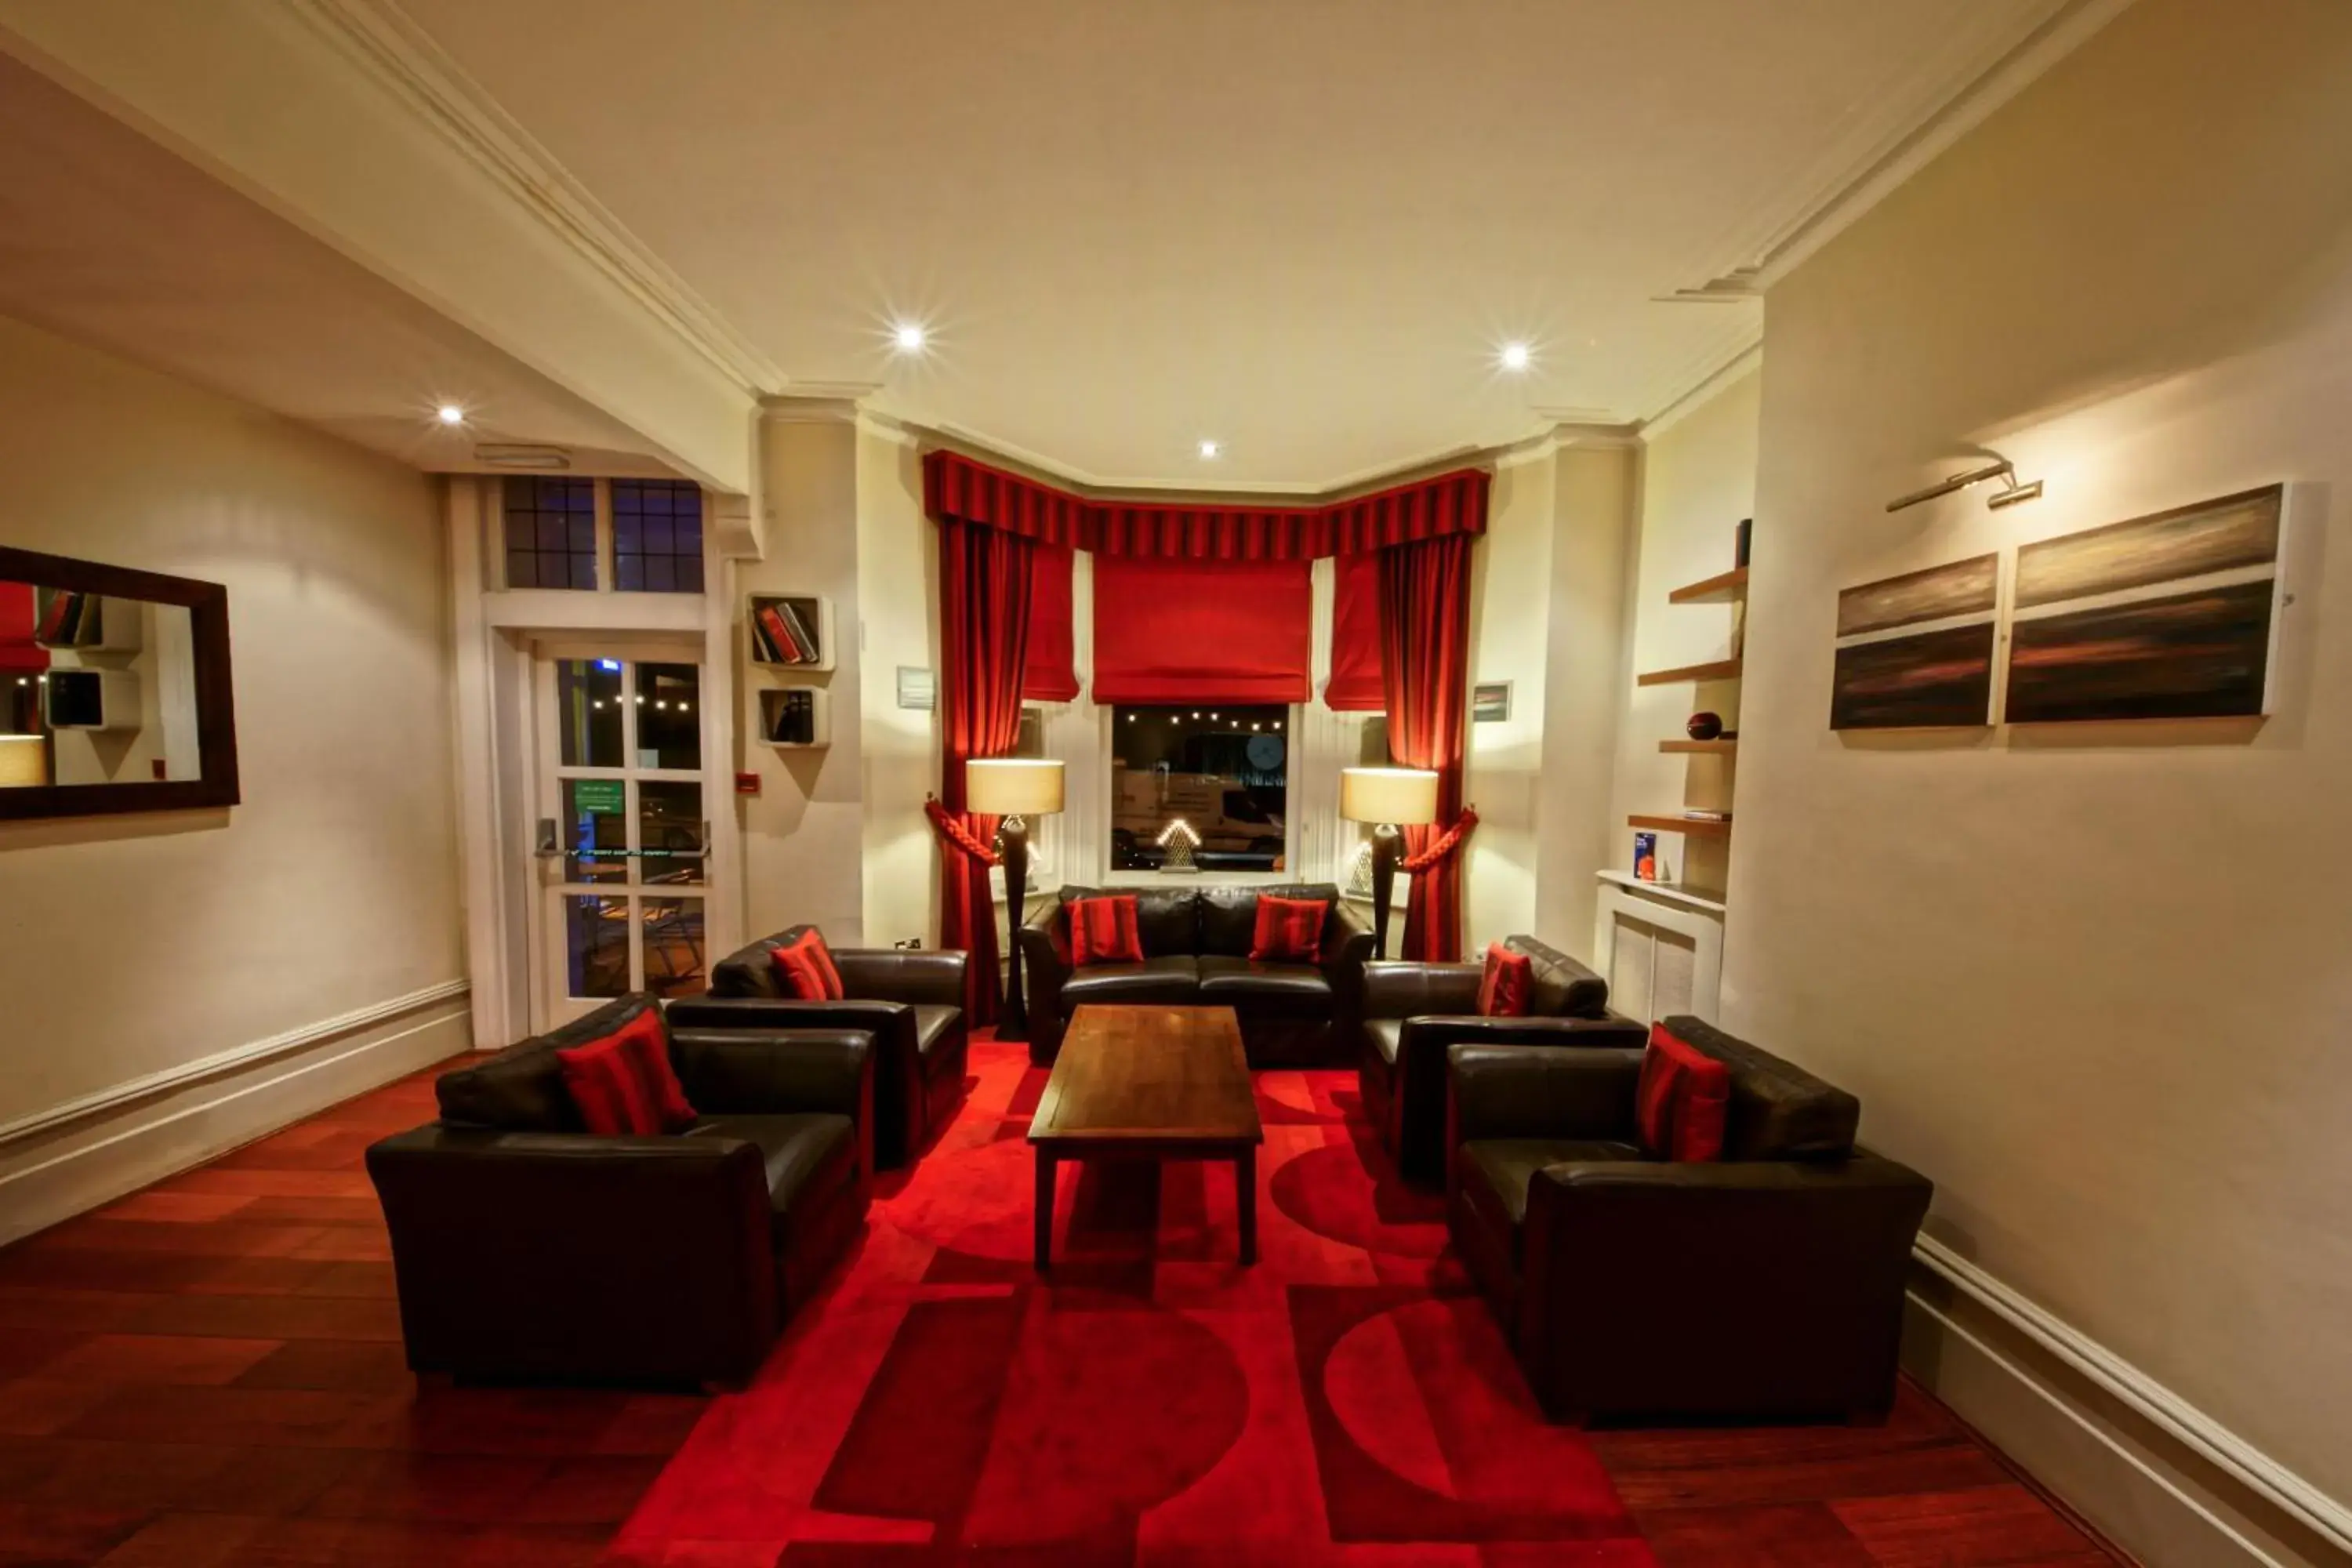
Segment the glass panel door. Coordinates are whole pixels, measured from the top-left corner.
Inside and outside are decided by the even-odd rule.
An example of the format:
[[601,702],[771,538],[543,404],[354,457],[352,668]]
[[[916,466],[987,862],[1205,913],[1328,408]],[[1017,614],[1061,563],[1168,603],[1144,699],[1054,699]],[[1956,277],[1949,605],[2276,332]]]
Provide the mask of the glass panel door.
[[699,993],[706,984],[705,890],[708,879],[708,784],[703,763],[700,666],[688,658],[544,657],[537,671],[543,747],[537,862],[543,889],[542,1001],[551,1027],[618,996],[643,990],[669,997]]

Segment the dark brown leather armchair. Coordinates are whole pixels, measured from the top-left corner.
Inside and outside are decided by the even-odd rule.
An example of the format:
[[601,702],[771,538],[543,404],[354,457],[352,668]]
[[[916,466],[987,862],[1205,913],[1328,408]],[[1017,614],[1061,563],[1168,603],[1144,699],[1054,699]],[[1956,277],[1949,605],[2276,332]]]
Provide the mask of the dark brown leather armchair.
[[1593,971],[1529,935],[1512,935],[1503,944],[1530,958],[1533,982],[1528,1016],[1506,1018],[1481,1017],[1476,1010],[1484,962],[1446,963],[1389,962],[1367,964],[1358,1064],[1360,1087],[1368,1115],[1409,1182],[1439,1186],[1445,1177],[1446,1049],[1456,1043],[1638,1048],[1646,1041],[1647,1026],[1609,1011],[1607,983]]
[[754,1373],[778,1331],[861,1229],[870,1192],[873,1064],[870,1037],[857,1031],[671,1032],[669,1056],[698,1120],[677,1135],[615,1138],[587,1133],[564,1087],[554,1050],[608,1033],[654,1003],[636,996],[442,1077],[436,1085],[442,1120],[374,1143],[365,1156],[390,1231],[407,1361],[413,1371],[478,1378],[740,1384]]
[[1636,1142],[1634,1110],[1643,1053],[1630,1049],[1551,1050],[1464,1044],[1453,1046],[1448,1226],[1459,1254],[1502,1321],[1538,1401],[1557,1418],[1629,1415],[1723,1419],[1877,1418],[1894,1399],[1906,1270],[1933,1187],[1919,1173],[1854,1146],[1860,1107],[1852,1096],[1695,1018],[1674,1017],[1666,1026],[1732,1070],[1725,1159],[1700,1164],[1644,1160]]
[[[1029,989],[1030,1042],[1032,1062],[1050,1063],[1076,1007],[1087,1005],[1230,1005],[1235,1010],[1250,1066],[1323,1066],[1353,1039],[1362,1016],[1361,976],[1373,942],[1370,919],[1329,884],[1268,886],[1066,888],[1030,914],[1019,934]],[[1071,966],[1066,904],[1079,897],[1136,895],[1142,963]],[[1262,895],[1324,900],[1329,904],[1315,964],[1252,961],[1258,898]]]
[[964,1015],[967,954],[943,950],[832,949],[847,995],[841,1002],[803,1001],[783,994],[770,954],[812,929],[804,924],[762,939],[715,964],[709,996],[677,999],[667,1006],[674,1026],[698,1029],[850,1028],[870,1032],[877,1042],[876,1153],[883,1169],[909,1165],[932,1132],[949,1119],[964,1089],[968,1065],[968,1030]]

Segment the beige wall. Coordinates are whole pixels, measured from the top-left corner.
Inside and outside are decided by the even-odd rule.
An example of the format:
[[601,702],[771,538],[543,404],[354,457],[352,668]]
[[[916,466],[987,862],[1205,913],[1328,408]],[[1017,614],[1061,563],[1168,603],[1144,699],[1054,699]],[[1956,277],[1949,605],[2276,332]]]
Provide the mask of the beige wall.
[[1486,535],[1474,552],[1471,631],[1472,680],[1513,682],[1513,704],[1510,721],[1468,725],[1463,798],[1482,818],[1466,851],[1463,938],[1466,954],[1515,931],[1532,931],[1537,920],[1537,833],[1546,783],[1543,774],[1544,718],[1558,456],[1548,453],[1534,460],[1499,468],[1494,475]]
[[[2352,7],[2328,0],[2144,0],[1769,292],[1745,733],[1726,981],[1727,1023],[1859,1092],[1867,1139],[1938,1183],[1932,1234],[2338,1499],[2352,1498],[2352,1080],[2344,1047],[2351,1034],[2352,546]],[[2305,484],[2292,525],[2304,531],[2276,716],[2255,730],[2071,727],[1865,742],[1827,731],[1834,596],[1840,586],[2280,479]],[[1968,495],[1889,517],[1885,500],[1955,467],[1974,444],[1994,445],[2050,487],[2044,500],[1996,514]]]
[[[0,540],[14,545],[218,582],[228,587],[243,805],[225,810],[0,826],[0,994],[7,996],[8,1027],[0,1050],[0,1123],[462,978],[441,531],[432,480],[385,459],[10,321],[0,322]],[[430,1055],[465,1047],[459,1020],[425,1043]]]
[[896,672],[901,666],[938,671],[938,531],[923,512],[920,455],[909,443],[863,428],[857,434],[858,614],[864,640],[859,700],[862,713],[864,917],[866,941],[877,944],[936,937],[940,855],[922,805],[939,784],[938,710],[898,707]]

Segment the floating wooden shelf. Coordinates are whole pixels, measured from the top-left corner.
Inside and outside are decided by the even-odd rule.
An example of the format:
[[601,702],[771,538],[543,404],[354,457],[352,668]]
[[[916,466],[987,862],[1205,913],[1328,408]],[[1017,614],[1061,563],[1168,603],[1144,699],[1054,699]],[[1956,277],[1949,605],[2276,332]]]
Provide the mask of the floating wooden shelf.
[[1742,660],[1737,657],[1728,659],[1639,674],[1636,684],[1645,687],[1676,683],[1736,679],[1741,675]]
[[1628,817],[1629,827],[1675,832],[1704,837],[1727,837],[1731,828],[1731,822],[1688,818],[1675,816],[1633,815]]
[[1736,738],[1707,740],[1661,740],[1659,749],[1662,752],[1692,754],[1731,755],[1737,752],[1738,742]]
[[1745,597],[1748,578],[1748,567],[1742,567],[1672,590],[1667,597],[1672,604],[1729,602]]

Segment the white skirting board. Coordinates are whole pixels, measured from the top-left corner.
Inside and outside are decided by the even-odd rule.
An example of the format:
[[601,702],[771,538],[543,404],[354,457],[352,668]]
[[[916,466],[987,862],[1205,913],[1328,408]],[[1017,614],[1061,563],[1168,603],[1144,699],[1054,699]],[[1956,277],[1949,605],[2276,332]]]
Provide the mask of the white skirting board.
[[1932,1239],[1921,1238],[1908,1295],[1903,1356],[1906,1370],[2010,1458],[2147,1568],[2352,1568],[2352,1512],[2140,1371]]
[[0,1246],[53,1225],[469,1047],[471,1037],[466,982],[454,980],[126,1083],[0,1127]]

